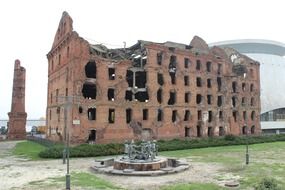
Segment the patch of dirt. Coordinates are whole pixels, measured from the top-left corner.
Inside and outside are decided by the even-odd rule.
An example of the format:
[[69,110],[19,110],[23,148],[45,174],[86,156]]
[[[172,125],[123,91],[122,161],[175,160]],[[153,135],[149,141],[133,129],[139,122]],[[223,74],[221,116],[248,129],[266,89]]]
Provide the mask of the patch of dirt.
[[[168,175],[140,177],[134,176],[130,177],[124,176],[117,176],[95,173],[90,168],[94,163],[95,158],[79,158],[79,159],[70,159],[70,172],[90,172],[97,176],[110,182],[117,186],[132,190],[139,189],[143,189],[154,190],[159,189],[160,186],[164,185],[168,185],[176,183],[187,183],[191,182],[212,183],[221,184],[221,173],[220,171],[224,169],[221,165],[213,163],[207,163],[191,162],[188,157],[187,160],[190,164],[190,169],[180,173]],[[32,183],[36,181],[48,181],[47,178],[58,177],[64,177],[66,174],[66,164],[62,164],[62,159],[37,161],[28,161],[25,159],[13,156],[10,154],[11,150],[19,141],[5,141],[0,143],[0,164],[1,168],[0,173],[0,189],[32,189],[36,186],[29,186],[29,183]],[[43,189],[60,189],[57,187],[49,187],[47,186],[42,188]],[[231,174],[227,174],[226,180],[231,177]],[[41,189],[39,185],[36,189]]]

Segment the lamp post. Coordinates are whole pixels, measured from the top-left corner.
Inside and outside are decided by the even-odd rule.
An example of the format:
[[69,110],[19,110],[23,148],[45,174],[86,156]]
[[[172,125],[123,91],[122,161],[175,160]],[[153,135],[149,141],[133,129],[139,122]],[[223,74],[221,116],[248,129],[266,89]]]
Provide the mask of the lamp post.
[[[66,181],[66,190],[70,190],[70,177],[69,168],[69,164],[70,148],[69,150],[70,142],[70,133],[69,129],[71,125],[72,118],[70,113],[71,105],[73,105],[73,104],[72,100],[75,98],[81,98],[78,96],[56,96],[59,98],[64,98],[65,101],[64,106],[64,120],[65,138],[65,147],[63,153],[63,164],[67,163]],[[68,117],[71,117],[71,118],[68,119]]]

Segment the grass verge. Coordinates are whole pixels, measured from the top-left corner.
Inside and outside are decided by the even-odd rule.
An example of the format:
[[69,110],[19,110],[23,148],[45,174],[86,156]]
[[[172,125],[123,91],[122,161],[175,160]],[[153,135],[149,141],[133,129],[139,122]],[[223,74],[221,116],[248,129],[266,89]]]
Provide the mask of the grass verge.
[[210,183],[204,184],[196,183],[192,183],[190,184],[179,184],[167,186],[162,187],[161,190],[226,190],[226,189],[217,185],[213,184],[208,184]]
[[40,160],[43,159],[39,157],[39,152],[43,151],[47,148],[37,143],[29,141],[24,141],[16,144],[15,148],[12,150],[12,154],[18,156],[20,156],[26,158],[30,160]]
[[[116,186],[109,182],[96,176],[96,175],[90,173],[80,172],[72,172],[70,176],[71,176],[71,189],[81,189],[89,190],[94,189],[115,190],[123,190],[123,189],[117,186]],[[63,177],[48,178],[47,180],[43,180],[31,182],[29,183],[29,187],[32,188],[38,188],[53,189],[57,188],[58,189],[64,189],[65,187],[65,180],[66,180],[65,176]]]

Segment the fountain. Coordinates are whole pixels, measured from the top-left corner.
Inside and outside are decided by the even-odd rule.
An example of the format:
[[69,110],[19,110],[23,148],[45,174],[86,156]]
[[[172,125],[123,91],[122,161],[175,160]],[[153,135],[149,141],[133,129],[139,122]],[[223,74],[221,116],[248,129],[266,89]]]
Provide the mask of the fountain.
[[135,144],[134,141],[128,142],[127,140],[124,145],[124,155],[114,158],[110,158],[98,160],[95,161],[95,165],[92,167],[95,171],[103,173],[115,174],[122,175],[137,175],[141,176],[158,175],[174,173],[180,172],[185,170],[189,168],[189,164],[180,160],[158,156],[158,149],[156,141],[143,141],[139,144]]

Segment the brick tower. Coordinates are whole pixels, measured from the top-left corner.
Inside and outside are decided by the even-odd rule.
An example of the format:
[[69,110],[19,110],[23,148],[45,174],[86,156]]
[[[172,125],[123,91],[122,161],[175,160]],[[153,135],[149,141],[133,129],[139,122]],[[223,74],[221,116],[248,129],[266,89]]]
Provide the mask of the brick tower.
[[21,139],[25,139],[26,137],[26,130],[25,130],[27,114],[25,111],[25,76],[26,72],[24,67],[21,67],[19,59],[15,61],[14,71],[13,86],[12,97],[11,112],[8,113],[9,118],[8,127],[8,133],[7,138],[13,140]]

